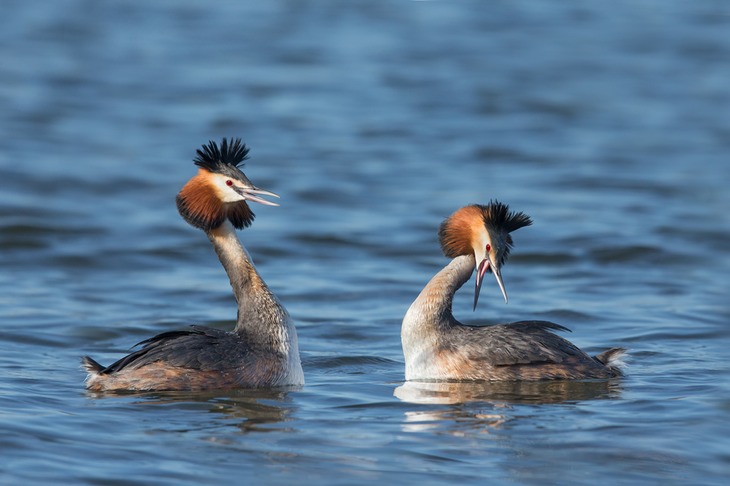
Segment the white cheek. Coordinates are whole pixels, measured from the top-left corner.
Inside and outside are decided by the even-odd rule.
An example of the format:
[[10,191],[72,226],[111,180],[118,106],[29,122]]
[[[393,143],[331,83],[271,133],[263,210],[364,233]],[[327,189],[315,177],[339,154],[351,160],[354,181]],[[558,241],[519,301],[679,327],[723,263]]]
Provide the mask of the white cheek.
[[486,249],[487,245],[492,246],[490,241],[489,236],[486,232],[480,234],[477,241],[477,245],[475,248],[475,256],[477,259],[477,263],[478,263],[485,258],[487,253]]
[[231,179],[223,176],[216,175],[213,179],[218,195],[223,203],[229,203],[236,202],[246,199],[238,193],[230,186],[228,186],[227,181]]

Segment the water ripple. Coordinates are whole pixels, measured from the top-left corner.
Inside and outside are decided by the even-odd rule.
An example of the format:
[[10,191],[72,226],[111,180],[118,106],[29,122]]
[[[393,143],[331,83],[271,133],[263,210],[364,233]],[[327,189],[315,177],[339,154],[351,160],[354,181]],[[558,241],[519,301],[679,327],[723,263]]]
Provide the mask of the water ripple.
[[[552,3],[547,9],[538,2],[225,2],[215,9],[201,2],[66,2],[5,2],[0,40],[0,129],[0,314],[3,481],[11,483],[149,484],[223,483],[234,477],[266,478],[268,484],[410,482],[465,484],[595,482],[726,484],[728,453],[728,284],[730,111],[728,14],[719,2]],[[228,280],[204,234],[180,220],[173,199],[195,169],[191,160],[199,143],[239,135],[253,148],[244,170],[255,184],[281,194],[281,208],[256,207],[257,221],[239,234],[265,280],[288,309],[297,326],[307,385],[299,389],[95,396],[84,392],[79,356],[88,353],[108,364],[143,338],[196,323],[231,330],[237,313]],[[399,336],[401,319],[428,279],[446,264],[436,238],[440,222],[461,205],[499,199],[532,216],[535,224],[514,233],[515,248],[503,274],[511,302],[505,305],[494,281],[485,282],[479,307],[472,312],[473,279],[454,297],[454,315],[473,324],[545,318],[572,328],[571,341],[592,352],[620,345],[632,350],[627,377],[609,383],[403,384],[403,358]]]

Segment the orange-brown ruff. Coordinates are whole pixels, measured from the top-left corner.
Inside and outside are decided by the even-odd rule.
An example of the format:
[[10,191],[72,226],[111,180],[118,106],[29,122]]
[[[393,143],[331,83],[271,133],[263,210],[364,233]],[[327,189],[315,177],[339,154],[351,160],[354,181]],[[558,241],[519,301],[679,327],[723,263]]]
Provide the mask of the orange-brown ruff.
[[273,193],[256,188],[238,167],[246,157],[248,151],[238,138],[230,143],[224,137],[219,148],[213,141],[199,150],[194,161],[200,168],[197,175],[186,184],[177,196],[177,206],[182,217],[190,224],[205,231],[228,275],[238,306],[237,324],[232,332],[201,326],[192,326],[188,329],[163,333],[141,342],[144,346],[105,368],[87,355],[81,362],[88,373],[86,387],[93,391],[139,391],[194,390],[302,385],[304,381],[299,354],[296,331],[287,312],[263,281],[237,237],[235,230],[249,226],[255,217],[246,201],[275,205],[259,196],[277,196]]
[[612,348],[594,357],[588,355],[552,331],[569,331],[565,327],[546,321],[524,321],[507,324],[484,326],[467,326],[456,320],[451,312],[454,293],[467,282],[476,269],[475,307],[485,273],[493,273],[506,300],[507,296],[501,279],[501,268],[508,256],[513,244],[510,232],[533,223],[525,213],[511,213],[506,205],[495,201],[486,205],[472,205],[459,209],[441,224],[439,236],[443,252],[453,260],[432,278],[411,306],[404,317],[401,335],[406,367],[406,380],[491,380],[604,379],[621,375],[619,358],[626,351],[621,348]]

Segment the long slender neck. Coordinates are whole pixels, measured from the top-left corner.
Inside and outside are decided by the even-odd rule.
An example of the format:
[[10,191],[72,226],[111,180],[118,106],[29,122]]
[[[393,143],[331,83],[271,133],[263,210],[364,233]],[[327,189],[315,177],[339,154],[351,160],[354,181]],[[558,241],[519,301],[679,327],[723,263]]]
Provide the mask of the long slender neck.
[[234,331],[244,335],[255,341],[269,342],[273,339],[272,328],[288,327],[288,314],[275,296],[269,289],[258,273],[245,249],[238,239],[231,223],[226,220],[222,225],[206,233],[207,234],[229,278],[238,307],[237,323]]
[[430,280],[410,307],[403,321],[403,333],[429,334],[438,329],[458,323],[453,316],[452,309],[453,297],[457,290],[469,280],[475,268],[475,258],[473,254],[456,257]]

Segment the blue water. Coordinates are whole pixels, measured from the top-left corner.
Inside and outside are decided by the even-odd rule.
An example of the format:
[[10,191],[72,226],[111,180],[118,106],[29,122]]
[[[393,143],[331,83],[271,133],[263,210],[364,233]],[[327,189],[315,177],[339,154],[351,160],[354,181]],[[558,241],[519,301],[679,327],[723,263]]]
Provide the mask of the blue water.
[[[8,0],[0,17],[0,452],[1,484],[292,484],[566,484],[725,484],[730,474],[729,285],[730,197],[730,5],[722,1],[516,2],[446,1],[258,2]],[[204,235],[181,221],[173,197],[195,170],[191,160],[198,145],[224,137],[241,136],[252,149],[246,171],[253,183],[282,195],[280,208],[258,206],[255,225],[239,234],[264,278],[297,322],[307,385],[296,390],[97,396],[85,393],[78,357],[86,353],[108,364],[154,333],[200,324],[231,329],[236,315],[227,279]],[[516,246],[503,274],[510,301],[506,306],[494,282],[485,282],[478,309],[472,313],[470,290],[457,294],[455,316],[470,324],[547,318],[573,329],[567,338],[593,354],[615,345],[631,349],[627,377],[610,383],[404,385],[399,321],[426,281],[447,262],[439,250],[435,234],[442,219],[460,206],[496,199],[530,215],[536,224],[514,233]]]

